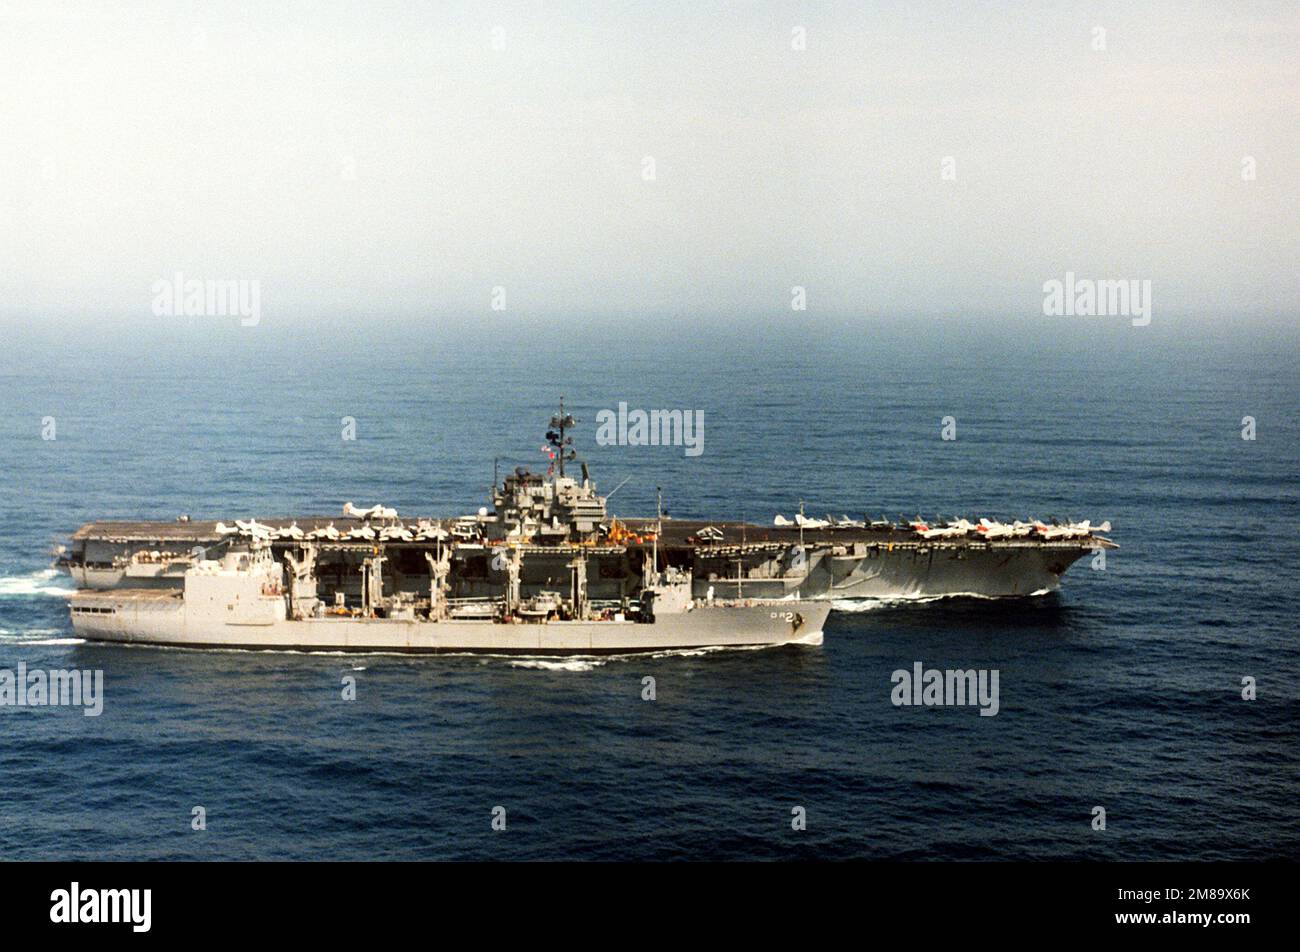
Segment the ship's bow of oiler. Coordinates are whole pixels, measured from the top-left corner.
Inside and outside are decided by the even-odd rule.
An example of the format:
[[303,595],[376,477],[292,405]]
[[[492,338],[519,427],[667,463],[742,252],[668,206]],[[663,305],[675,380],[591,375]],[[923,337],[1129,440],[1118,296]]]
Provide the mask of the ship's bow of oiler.
[[726,603],[700,604],[682,615],[656,619],[656,626],[662,621],[666,623],[662,635],[669,636],[675,629],[680,631],[686,647],[692,644],[704,646],[819,645],[823,644],[825,624],[832,608],[831,602],[821,600],[757,600]]

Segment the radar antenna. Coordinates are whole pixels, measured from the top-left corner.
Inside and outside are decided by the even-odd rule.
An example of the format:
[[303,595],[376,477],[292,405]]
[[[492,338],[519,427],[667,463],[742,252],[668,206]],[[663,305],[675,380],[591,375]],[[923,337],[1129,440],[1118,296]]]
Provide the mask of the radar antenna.
[[576,456],[576,451],[572,449],[573,440],[572,436],[566,436],[566,430],[574,429],[579,421],[570,414],[566,414],[564,409],[563,396],[561,396],[558,414],[552,416],[550,420],[550,428],[546,434],[547,441],[556,450],[559,467],[558,472],[560,477],[565,476],[565,462],[574,460]]

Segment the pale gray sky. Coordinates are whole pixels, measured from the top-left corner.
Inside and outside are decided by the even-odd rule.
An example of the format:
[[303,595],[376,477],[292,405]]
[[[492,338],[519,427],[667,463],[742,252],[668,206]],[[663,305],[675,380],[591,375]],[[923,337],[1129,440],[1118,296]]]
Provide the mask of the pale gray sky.
[[[718,315],[789,311],[791,286],[806,286],[809,312],[847,317],[916,312],[1035,311],[1044,281],[1064,274],[1152,280],[1156,313],[1222,311],[1295,315],[1300,299],[1300,8],[1294,3],[483,3],[84,3],[0,0],[0,306],[9,320],[149,315],[152,282],[169,275],[260,280],[263,321],[308,319],[315,313],[489,315],[492,287],[503,285],[510,314]],[[943,157],[954,158],[955,181],[941,178]],[[1254,159],[1255,179],[1242,179],[1245,158]]]

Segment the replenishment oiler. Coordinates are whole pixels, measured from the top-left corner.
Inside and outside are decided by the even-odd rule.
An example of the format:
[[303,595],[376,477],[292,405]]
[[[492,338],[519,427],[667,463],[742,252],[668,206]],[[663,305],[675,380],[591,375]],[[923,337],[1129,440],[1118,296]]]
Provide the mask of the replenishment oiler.
[[[1115,547],[1104,524],[1027,522],[817,519],[776,516],[771,526],[690,520],[614,517],[572,446],[576,420],[561,407],[547,434],[551,466],[543,476],[520,466],[493,487],[492,508],[452,519],[402,518],[393,508],[344,505],[342,517],[156,522],[92,522],[77,530],[58,563],[79,585],[70,598],[73,629],[88,640],[194,647],[346,651],[471,652],[578,655],[724,646],[819,645],[833,599],[955,595],[1016,596],[1054,591],[1067,567],[1086,553]],[[567,475],[570,462],[580,466],[581,479]]]

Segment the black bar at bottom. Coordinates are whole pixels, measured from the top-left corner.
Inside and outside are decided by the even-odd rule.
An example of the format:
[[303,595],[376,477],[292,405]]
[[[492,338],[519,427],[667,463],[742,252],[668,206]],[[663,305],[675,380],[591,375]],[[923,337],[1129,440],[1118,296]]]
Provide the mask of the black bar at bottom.
[[[845,863],[624,865],[620,864],[387,864],[343,863],[191,864],[33,863],[0,865],[0,903],[7,936],[22,934],[79,938],[239,938],[270,933],[331,940],[374,938],[375,928],[481,928],[496,941],[509,934],[535,943],[549,932],[613,936],[625,931],[675,929],[684,916],[706,916],[738,937],[764,938],[771,924],[847,928],[862,936],[903,933],[919,938],[1023,936],[1121,935],[1186,937],[1193,932],[1223,940],[1261,936],[1285,925],[1291,914],[1283,911],[1297,870],[1294,864],[861,864]],[[119,922],[70,921],[117,918]]]

